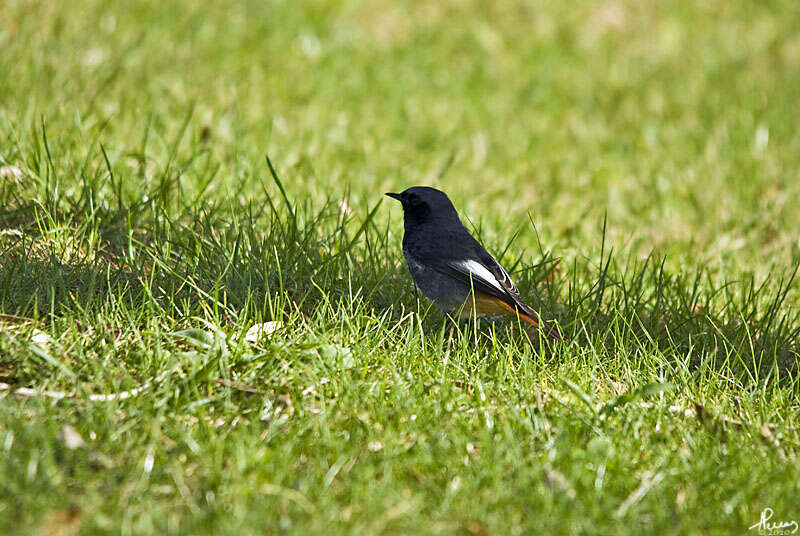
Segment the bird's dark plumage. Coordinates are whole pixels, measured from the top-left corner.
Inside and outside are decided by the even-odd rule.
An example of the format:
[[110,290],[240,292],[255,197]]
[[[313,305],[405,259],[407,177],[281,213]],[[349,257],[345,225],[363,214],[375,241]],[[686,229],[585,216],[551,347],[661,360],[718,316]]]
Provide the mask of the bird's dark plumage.
[[446,311],[455,311],[461,309],[468,312],[474,309],[478,314],[491,313],[515,314],[532,325],[542,327],[551,336],[561,338],[557,329],[541,321],[538,314],[526,304],[506,271],[482,246],[463,225],[450,199],[442,192],[434,188],[417,186],[398,193],[385,194],[400,201],[404,211],[404,226],[403,251],[414,282],[438,307]]

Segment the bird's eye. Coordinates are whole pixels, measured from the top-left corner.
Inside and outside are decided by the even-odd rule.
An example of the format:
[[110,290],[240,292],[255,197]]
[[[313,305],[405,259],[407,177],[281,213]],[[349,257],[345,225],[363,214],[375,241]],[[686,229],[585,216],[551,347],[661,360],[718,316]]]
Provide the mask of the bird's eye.
[[410,196],[409,197],[409,204],[412,206],[417,206],[421,204],[421,199],[418,197],[420,196],[412,195]]

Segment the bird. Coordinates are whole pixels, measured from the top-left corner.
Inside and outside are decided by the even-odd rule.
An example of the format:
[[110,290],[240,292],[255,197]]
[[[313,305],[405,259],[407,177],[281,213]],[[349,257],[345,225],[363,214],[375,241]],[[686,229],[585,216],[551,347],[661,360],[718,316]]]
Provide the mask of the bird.
[[403,253],[414,284],[441,310],[447,313],[458,313],[462,316],[492,314],[512,315],[557,340],[564,340],[556,325],[543,321],[535,310],[527,305],[507,272],[470,233],[462,223],[452,202],[444,192],[428,186],[413,186],[400,193],[385,193],[402,204],[404,215]]

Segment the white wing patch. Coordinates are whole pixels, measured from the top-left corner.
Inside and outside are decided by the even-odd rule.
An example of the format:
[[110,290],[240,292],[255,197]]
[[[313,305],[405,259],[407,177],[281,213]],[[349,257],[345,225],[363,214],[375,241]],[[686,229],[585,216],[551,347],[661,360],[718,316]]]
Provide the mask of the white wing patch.
[[479,262],[472,260],[462,260],[452,263],[456,266],[462,269],[467,273],[472,274],[473,278],[478,279],[493,286],[502,292],[506,292],[501,285],[490,271]]

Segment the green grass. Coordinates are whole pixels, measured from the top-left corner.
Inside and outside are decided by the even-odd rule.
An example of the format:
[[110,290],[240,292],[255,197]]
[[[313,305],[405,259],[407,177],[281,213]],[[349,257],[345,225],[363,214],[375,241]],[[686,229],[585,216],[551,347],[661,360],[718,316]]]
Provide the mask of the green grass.
[[[796,135],[800,106],[800,11],[797,2],[471,2],[70,3],[11,1],[0,6],[0,531],[4,534],[378,534],[746,534],[767,506],[775,511],[772,522],[800,520],[798,359],[800,230],[800,138]],[[419,183],[447,191],[478,236],[512,273],[522,293],[571,337],[570,343],[528,340],[511,321],[452,324],[415,292],[401,256],[401,209],[381,194]],[[245,340],[249,328],[266,321],[275,331]]]

